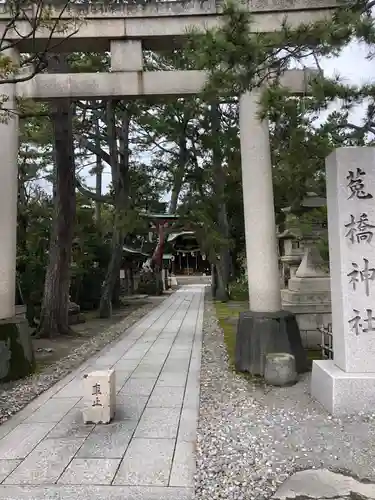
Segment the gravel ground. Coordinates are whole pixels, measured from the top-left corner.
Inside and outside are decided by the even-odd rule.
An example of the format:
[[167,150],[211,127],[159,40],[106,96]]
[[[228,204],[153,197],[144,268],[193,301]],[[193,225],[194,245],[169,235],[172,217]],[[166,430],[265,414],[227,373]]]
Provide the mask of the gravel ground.
[[252,382],[228,369],[228,362],[222,331],[218,324],[212,302],[207,299],[205,308],[201,379],[201,397],[197,452],[196,500],[213,500],[217,499],[240,500],[269,498],[284,481],[296,471],[315,468],[324,468],[356,477],[362,480],[375,481],[375,414],[360,414],[342,419],[332,417],[309,397],[309,376],[304,376],[295,386],[287,388],[275,388]]
[[155,307],[160,304],[160,301],[148,303],[132,312],[124,319],[112,325],[102,333],[94,336],[72,351],[69,355],[50,365],[40,372],[30,377],[17,381],[4,384],[0,384],[0,425],[28,404],[32,400],[68,374],[109,343],[119,338],[125,331],[151,311]]

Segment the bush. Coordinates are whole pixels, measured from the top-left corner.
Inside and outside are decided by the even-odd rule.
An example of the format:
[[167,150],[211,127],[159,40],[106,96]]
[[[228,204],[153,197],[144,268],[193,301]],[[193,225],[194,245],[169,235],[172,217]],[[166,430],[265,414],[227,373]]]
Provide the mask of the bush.
[[231,300],[243,301],[247,301],[249,300],[248,289],[248,284],[247,279],[244,275],[243,277],[239,278],[234,282],[229,285],[229,289],[230,297]]

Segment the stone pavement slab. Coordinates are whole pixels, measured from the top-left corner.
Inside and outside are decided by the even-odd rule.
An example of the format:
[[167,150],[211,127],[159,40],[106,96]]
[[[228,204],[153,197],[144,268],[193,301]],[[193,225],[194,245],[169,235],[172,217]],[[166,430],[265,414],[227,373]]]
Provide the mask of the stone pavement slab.
[[[6,500],[139,500],[190,500],[193,494],[196,432],[199,408],[200,368],[204,298],[204,286],[188,285],[177,291],[126,332],[124,336],[87,361],[78,369],[44,393],[11,419],[0,427],[0,500]],[[84,425],[82,419],[83,375],[91,370],[115,368],[116,374],[116,416],[109,425]]]

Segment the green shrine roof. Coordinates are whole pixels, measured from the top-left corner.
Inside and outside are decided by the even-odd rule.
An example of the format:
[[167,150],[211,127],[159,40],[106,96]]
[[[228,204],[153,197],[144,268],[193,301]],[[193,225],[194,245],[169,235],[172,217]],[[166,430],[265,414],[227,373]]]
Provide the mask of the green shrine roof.
[[140,216],[141,215],[148,218],[153,219],[171,220],[175,220],[180,218],[180,216],[176,214],[166,214],[142,212],[140,212]]
[[123,248],[123,252],[127,254],[136,255],[140,256],[149,257],[149,254],[137,249],[135,249],[126,245],[124,245]]
[[195,232],[193,231],[181,231],[183,232],[176,233],[172,233],[168,235],[168,237],[167,241],[170,242],[174,241],[175,240],[180,236],[195,236]]

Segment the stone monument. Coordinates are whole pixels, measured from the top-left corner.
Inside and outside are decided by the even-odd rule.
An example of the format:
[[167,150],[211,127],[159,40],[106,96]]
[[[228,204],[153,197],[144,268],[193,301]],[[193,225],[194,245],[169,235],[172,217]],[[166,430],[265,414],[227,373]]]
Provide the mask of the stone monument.
[[333,360],[314,361],[313,366],[311,389],[312,395],[331,413],[337,415],[373,410],[375,406],[375,148],[339,148],[327,158],[326,165],[329,240],[330,258],[333,343]]
[[84,376],[84,400],[83,419],[84,423],[92,423],[96,424],[100,423],[107,424],[111,421],[114,416],[116,401],[116,393],[115,372],[112,368],[111,370],[94,371]]

